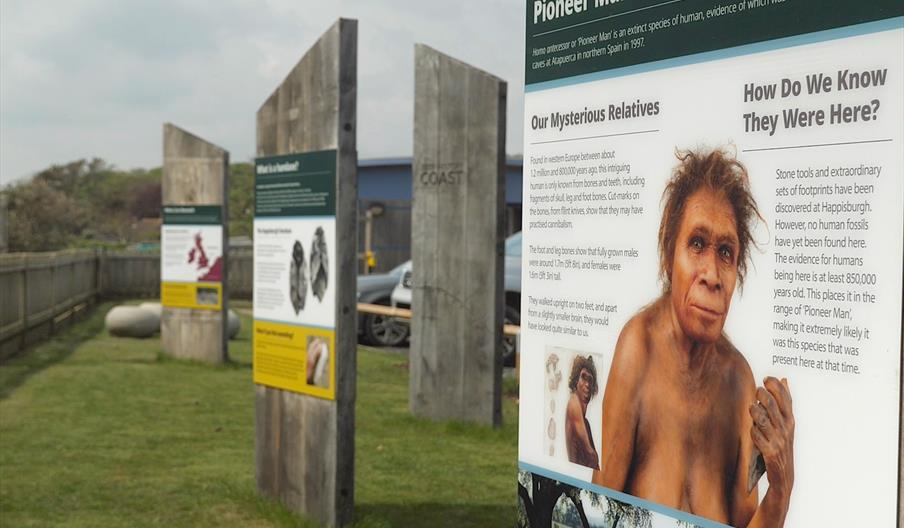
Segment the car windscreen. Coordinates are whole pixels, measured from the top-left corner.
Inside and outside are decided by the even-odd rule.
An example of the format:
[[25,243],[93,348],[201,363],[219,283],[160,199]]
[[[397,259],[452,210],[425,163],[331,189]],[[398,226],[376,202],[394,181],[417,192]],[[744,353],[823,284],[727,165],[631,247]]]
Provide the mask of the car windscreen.
[[519,232],[512,235],[506,239],[505,244],[505,256],[522,256],[522,232]]

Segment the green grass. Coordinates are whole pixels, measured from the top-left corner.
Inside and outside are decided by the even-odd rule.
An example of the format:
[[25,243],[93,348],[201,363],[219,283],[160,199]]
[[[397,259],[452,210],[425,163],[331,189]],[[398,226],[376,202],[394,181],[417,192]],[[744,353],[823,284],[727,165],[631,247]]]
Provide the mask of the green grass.
[[[254,481],[250,319],[243,317],[243,333],[230,345],[231,364],[211,366],[162,358],[159,339],[142,340],[112,337],[102,330],[103,316],[111,306],[105,303],[88,318],[57,337],[0,366],[0,526],[314,526],[257,494]],[[517,435],[517,409],[512,397],[505,397],[505,426],[497,430],[454,422],[438,423],[413,418],[407,410],[407,357],[363,347],[359,349],[356,456],[356,528],[426,526],[512,526],[515,522]]]

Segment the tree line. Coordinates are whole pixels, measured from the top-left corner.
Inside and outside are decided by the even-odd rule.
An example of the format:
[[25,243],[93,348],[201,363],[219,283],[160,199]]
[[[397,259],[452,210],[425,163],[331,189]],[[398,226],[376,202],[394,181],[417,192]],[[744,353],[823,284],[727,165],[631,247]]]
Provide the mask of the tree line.
[[[119,249],[138,243],[159,241],[161,208],[161,184],[162,168],[121,170],[98,157],[53,165],[34,174],[31,178],[5,186],[0,191],[8,197],[8,245],[11,252],[34,251],[52,251],[70,248],[102,248]],[[249,163],[235,163],[230,166],[229,231],[231,236],[251,235],[253,210],[253,165]]]

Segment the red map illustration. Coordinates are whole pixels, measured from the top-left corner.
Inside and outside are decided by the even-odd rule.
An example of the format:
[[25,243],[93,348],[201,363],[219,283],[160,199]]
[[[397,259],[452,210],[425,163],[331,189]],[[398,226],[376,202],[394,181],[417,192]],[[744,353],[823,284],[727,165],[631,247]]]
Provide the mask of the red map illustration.
[[222,258],[218,256],[211,266],[203,245],[203,241],[200,231],[194,237],[194,246],[189,250],[187,262],[191,264],[196,264],[197,269],[203,273],[198,277],[198,281],[218,282],[222,280]]

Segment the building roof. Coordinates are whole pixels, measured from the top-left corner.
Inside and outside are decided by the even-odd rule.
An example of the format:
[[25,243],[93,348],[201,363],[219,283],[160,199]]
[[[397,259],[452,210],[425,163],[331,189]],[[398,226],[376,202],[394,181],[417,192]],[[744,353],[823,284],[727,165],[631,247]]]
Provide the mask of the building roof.
[[[364,159],[358,161],[358,194],[359,200],[395,200],[410,201],[412,197],[412,172],[411,167],[413,157],[393,157]],[[522,200],[522,182],[523,160],[520,156],[509,156],[506,160],[506,204],[520,204]]]

